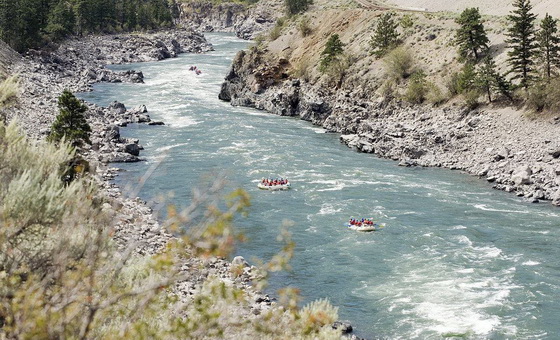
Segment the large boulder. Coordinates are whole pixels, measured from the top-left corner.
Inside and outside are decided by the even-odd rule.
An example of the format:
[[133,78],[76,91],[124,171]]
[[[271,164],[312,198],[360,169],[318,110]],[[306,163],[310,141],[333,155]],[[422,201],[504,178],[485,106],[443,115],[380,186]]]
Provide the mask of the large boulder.
[[139,145],[135,143],[129,143],[124,146],[124,151],[129,154],[136,156],[140,156],[139,155],[141,149]]
[[109,104],[108,108],[112,114],[117,115],[123,114],[126,112],[126,108],[124,104],[117,101],[114,101],[110,104]]
[[560,206],[560,190],[559,188],[552,196],[552,204],[556,206]]
[[532,171],[530,167],[526,165],[518,168],[514,171],[514,173],[511,178],[513,182],[517,185],[526,185],[531,183],[530,175],[531,176],[532,175]]

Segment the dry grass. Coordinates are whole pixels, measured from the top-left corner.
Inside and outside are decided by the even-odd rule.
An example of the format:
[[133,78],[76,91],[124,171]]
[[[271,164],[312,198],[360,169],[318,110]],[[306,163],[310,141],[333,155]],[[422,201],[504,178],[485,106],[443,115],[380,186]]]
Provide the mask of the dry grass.
[[9,105],[14,102],[16,98],[19,91],[19,84],[17,76],[10,76],[0,83],[0,108]]

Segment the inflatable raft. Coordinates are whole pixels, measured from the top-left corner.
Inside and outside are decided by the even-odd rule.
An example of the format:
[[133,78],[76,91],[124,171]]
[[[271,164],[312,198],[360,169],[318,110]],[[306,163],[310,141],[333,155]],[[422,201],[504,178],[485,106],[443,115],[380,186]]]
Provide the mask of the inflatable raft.
[[286,190],[290,189],[290,183],[285,184],[281,185],[268,185],[261,183],[259,183],[258,186],[259,189],[266,190],[274,191],[281,190]]
[[385,223],[380,223],[356,225],[352,225],[349,223],[347,223],[346,226],[348,229],[356,231],[366,232],[378,230],[384,227],[385,227]]

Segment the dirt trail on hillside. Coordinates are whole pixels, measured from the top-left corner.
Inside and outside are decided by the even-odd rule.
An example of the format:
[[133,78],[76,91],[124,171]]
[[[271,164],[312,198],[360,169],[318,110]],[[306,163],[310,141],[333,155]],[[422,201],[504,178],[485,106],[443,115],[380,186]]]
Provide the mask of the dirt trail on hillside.
[[387,4],[379,1],[359,0],[355,0],[359,5],[366,9],[375,10],[389,10],[403,12],[425,12],[428,11],[424,8],[417,8],[397,6]]
[[[447,11],[448,12],[460,12],[467,8],[478,7],[483,14],[488,15],[496,15],[501,16],[508,15],[513,8],[513,0],[495,0],[491,1],[485,0],[456,0],[452,1],[432,0],[386,0],[387,6],[392,6],[410,9],[424,9],[431,12]],[[532,12],[542,18],[547,13],[556,18],[560,18],[560,6],[558,0],[531,0],[533,8]]]

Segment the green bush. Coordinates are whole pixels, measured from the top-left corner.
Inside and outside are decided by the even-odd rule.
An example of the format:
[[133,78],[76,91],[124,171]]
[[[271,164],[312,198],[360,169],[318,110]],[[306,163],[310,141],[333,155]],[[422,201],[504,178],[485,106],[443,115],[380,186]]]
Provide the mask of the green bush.
[[288,14],[289,15],[293,15],[305,12],[312,3],[312,0],[285,0],[286,9]]
[[466,106],[471,109],[477,108],[479,104],[478,99],[479,98],[481,94],[479,93],[481,92],[476,89],[472,89],[462,93],[463,98]]
[[405,30],[410,28],[413,27],[414,23],[412,15],[409,14],[403,15],[400,20],[400,26]]
[[281,34],[286,22],[285,18],[282,17],[278,19],[275,25],[269,33],[269,37],[270,41],[273,41],[280,37]]
[[549,82],[543,81],[536,83],[530,87],[526,95],[526,104],[528,108],[536,112],[540,112],[547,111],[556,112],[560,111],[560,79],[556,78]]
[[408,78],[414,72],[415,66],[415,62],[413,57],[411,53],[406,49],[402,47],[397,47],[390,52],[385,56],[383,60],[385,65],[385,71],[389,78],[393,79],[397,81]]
[[7,78],[0,83],[0,108],[8,105],[14,101],[17,96],[19,89],[19,84],[17,76],[12,76]]
[[305,37],[311,34],[312,32],[311,22],[309,17],[307,16],[303,16],[298,23],[298,29],[302,36]]
[[441,90],[441,88],[432,82],[429,82],[425,85],[427,85],[427,89],[426,100],[430,103],[437,106],[445,102],[448,98],[445,93]]
[[408,102],[415,104],[420,104],[424,102],[428,93],[428,84],[425,73],[422,71],[416,71],[411,77],[406,91],[403,98]]
[[336,88],[340,88],[345,77],[348,69],[353,62],[352,57],[348,55],[344,54],[338,58],[334,59],[329,66],[326,72],[329,77],[329,83],[336,87]]

